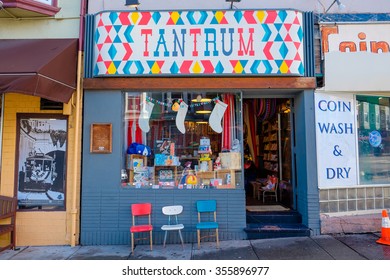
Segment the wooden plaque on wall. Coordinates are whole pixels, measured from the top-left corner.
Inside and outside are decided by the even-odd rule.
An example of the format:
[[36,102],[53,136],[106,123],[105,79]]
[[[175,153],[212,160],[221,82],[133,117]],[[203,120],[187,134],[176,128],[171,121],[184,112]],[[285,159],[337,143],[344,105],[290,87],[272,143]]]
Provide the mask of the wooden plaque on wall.
[[91,124],[90,145],[90,152],[93,153],[111,153],[112,151],[112,124]]

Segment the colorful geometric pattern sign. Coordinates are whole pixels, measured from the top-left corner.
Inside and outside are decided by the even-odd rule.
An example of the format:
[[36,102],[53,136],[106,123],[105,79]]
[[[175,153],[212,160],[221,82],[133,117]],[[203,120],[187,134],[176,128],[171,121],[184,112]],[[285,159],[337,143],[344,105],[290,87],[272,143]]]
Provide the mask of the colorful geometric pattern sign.
[[304,75],[302,14],[298,11],[284,10],[218,10],[214,11],[154,11],[102,12],[96,15],[95,21],[94,52],[94,76],[123,76],[146,75],[150,76],[167,75],[277,75]]

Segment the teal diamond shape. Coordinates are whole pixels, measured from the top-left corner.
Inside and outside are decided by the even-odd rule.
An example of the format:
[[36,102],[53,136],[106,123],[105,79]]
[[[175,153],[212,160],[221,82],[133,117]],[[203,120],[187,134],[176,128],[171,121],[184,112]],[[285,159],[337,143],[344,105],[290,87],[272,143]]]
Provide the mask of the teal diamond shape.
[[117,53],[117,49],[116,49],[114,44],[112,44],[109,49],[108,52],[110,56],[111,60],[112,58],[112,61]]
[[218,62],[218,63],[215,68],[215,72],[218,74],[222,74],[224,72],[224,68],[222,64],[220,63],[222,62]]
[[283,59],[287,56],[288,52],[288,49],[287,45],[283,42],[280,48],[279,47],[279,52],[281,55]]
[[179,73],[179,68],[177,64],[176,63],[175,61],[170,68],[171,74],[175,74]]
[[237,23],[240,23],[241,19],[242,21],[243,16],[243,12],[241,11],[236,11],[234,14],[234,18],[236,19]]
[[109,15],[110,20],[113,25],[118,18],[118,14],[115,12],[111,12]]
[[160,12],[154,12],[152,16],[154,22],[157,24],[161,18],[161,16]]
[[286,10],[282,10],[280,11],[279,11],[278,15],[279,17],[282,21],[283,23],[287,17],[287,12]]

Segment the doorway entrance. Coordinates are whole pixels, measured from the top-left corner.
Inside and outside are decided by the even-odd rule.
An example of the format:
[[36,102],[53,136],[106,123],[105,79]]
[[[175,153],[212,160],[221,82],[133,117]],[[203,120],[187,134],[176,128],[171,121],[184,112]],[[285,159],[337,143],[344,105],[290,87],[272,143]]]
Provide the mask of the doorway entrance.
[[294,209],[292,179],[293,174],[292,153],[292,115],[291,110],[292,100],[288,98],[246,98],[243,102],[244,149],[245,177],[246,206],[248,211],[288,211]]

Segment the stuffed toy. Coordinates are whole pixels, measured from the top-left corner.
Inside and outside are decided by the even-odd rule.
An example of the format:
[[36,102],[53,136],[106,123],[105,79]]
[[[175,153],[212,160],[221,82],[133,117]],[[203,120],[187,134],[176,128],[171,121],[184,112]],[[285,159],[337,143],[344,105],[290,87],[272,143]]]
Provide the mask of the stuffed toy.
[[266,186],[262,187],[263,190],[272,190],[275,186],[277,182],[277,177],[276,179],[275,175],[271,175],[273,176],[267,176]]
[[151,150],[149,146],[141,144],[134,142],[128,147],[127,153],[130,154],[136,154],[146,156],[150,156],[151,154]]
[[221,170],[221,161],[220,157],[218,157],[215,159],[214,166],[214,170]]

